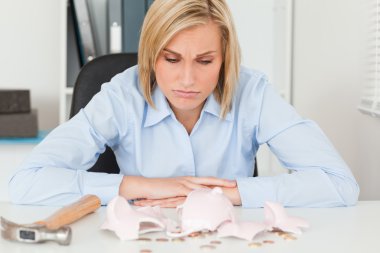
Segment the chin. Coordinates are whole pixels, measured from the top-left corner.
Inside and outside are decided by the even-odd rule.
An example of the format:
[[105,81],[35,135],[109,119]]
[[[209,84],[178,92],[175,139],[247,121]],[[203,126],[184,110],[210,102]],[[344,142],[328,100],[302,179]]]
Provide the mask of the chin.
[[186,111],[190,111],[194,110],[198,108],[203,104],[198,101],[193,101],[185,100],[181,99],[179,102],[178,100],[173,103],[170,105],[178,110]]

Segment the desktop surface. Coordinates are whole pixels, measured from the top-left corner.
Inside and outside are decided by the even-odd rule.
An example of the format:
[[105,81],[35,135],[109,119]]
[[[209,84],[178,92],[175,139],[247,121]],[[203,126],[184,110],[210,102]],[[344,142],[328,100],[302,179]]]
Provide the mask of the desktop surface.
[[[235,252],[306,252],[310,253],[317,252],[343,252],[347,253],[354,252],[379,253],[380,247],[378,229],[380,225],[380,201],[362,201],[353,207],[329,208],[286,208],[286,212],[290,215],[301,217],[310,222],[310,228],[306,229],[302,235],[296,236],[296,240],[287,240],[277,234],[266,232],[255,237],[253,241],[249,242],[245,240],[234,238],[218,238],[216,233],[210,235],[198,237],[186,237],[184,241],[167,241],[160,239],[166,237],[164,232],[155,232],[139,236],[148,239],[139,241],[121,241],[113,232],[99,229],[104,221],[106,208],[102,207],[94,213],[87,216],[71,225],[73,236],[70,246],[61,246],[53,242],[49,242],[41,244],[25,244],[7,241],[0,237],[0,252],[114,252],[138,252],[166,252]],[[57,207],[13,205],[8,202],[0,202],[0,215],[10,220],[21,224],[35,221],[46,218],[59,208]],[[236,218],[241,221],[264,221],[264,209],[244,209],[240,207],[235,207]],[[163,209],[164,214],[171,218],[176,218],[176,209]],[[214,245],[214,249],[206,248],[201,245]],[[213,244],[212,241],[220,241],[220,244]],[[262,244],[257,247],[252,242]]]

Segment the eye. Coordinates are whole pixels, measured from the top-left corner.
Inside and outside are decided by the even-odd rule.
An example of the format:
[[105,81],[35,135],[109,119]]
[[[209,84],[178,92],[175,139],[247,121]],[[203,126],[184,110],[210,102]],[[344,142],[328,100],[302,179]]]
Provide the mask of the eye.
[[199,60],[198,62],[203,65],[207,65],[213,62],[210,60]]
[[166,56],[165,60],[170,63],[176,63],[180,60],[173,58],[167,58]]

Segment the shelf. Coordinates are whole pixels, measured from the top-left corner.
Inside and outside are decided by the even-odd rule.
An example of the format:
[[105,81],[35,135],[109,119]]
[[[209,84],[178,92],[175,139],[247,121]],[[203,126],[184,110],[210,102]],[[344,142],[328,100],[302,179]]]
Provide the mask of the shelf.
[[65,90],[65,94],[68,95],[72,95],[73,93],[73,87],[66,87]]
[[38,135],[35,137],[27,137],[23,138],[15,137],[0,137],[0,144],[37,144],[41,142],[47,135],[50,131],[51,130],[40,130],[39,132],[38,130]]

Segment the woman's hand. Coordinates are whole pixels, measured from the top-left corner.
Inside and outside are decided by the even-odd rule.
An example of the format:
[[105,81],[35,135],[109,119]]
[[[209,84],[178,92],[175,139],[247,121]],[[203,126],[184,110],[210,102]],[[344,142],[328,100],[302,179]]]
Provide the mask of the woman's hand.
[[[134,200],[134,205],[141,206],[158,206],[168,208],[174,208],[178,206],[179,205],[183,204],[186,199],[185,195],[182,197],[174,197],[162,199],[146,199],[135,201]],[[241,206],[241,201],[240,194],[237,187],[221,187],[225,196],[231,201],[233,205],[237,206]]]
[[171,198],[180,197],[186,197],[192,190],[202,188],[214,187],[218,186],[224,188],[231,188],[236,187],[236,181],[232,181],[213,177],[193,177],[189,176],[170,178],[148,178],[137,176],[124,176],[124,177],[119,187],[119,194],[127,199],[165,200],[169,202],[177,200]]
[[239,206],[243,203],[241,203],[241,199],[239,191],[237,186],[235,187],[222,187],[223,192],[226,197],[229,198],[233,205],[238,206]]
[[182,197],[175,197],[164,199],[146,199],[142,200],[134,201],[134,205],[139,206],[159,206],[165,208],[175,208],[180,205],[183,204],[186,199],[186,197],[184,196]]

